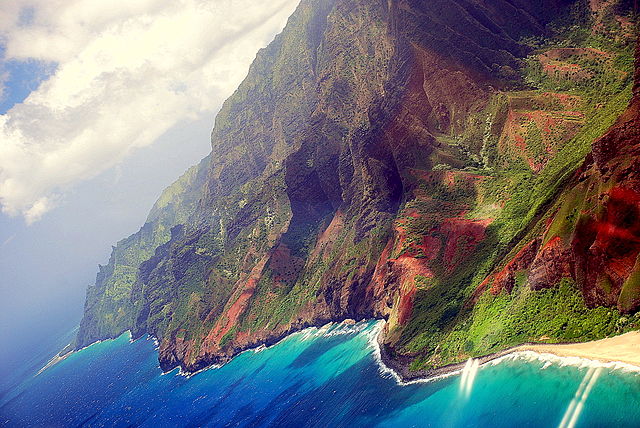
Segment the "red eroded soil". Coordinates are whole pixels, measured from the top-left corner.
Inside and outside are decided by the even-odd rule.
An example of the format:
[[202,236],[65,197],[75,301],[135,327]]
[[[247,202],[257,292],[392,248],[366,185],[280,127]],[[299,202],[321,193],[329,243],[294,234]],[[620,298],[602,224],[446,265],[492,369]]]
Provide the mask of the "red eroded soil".
[[[218,349],[221,340],[237,323],[239,317],[246,309],[250,300],[254,293],[263,270],[268,260],[268,256],[264,256],[256,265],[246,279],[241,279],[236,285],[236,289],[242,290],[232,304],[225,309],[224,313],[218,320],[206,337],[204,343],[207,349]],[[245,286],[241,286],[243,281]]]
[[493,220],[491,219],[474,219],[452,218],[447,220],[442,224],[441,231],[446,237],[446,245],[444,250],[443,259],[446,269],[451,272],[466,258],[472,254],[476,247],[485,237],[485,233],[486,229]]
[[539,241],[535,240],[525,245],[515,256],[512,260],[507,263],[501,270],[492,276],[489,276],[480,287],[487,286],[490,282],[491,286],[491,292],[494,294],[498,294],[503,291],[510,292],[515,285],[515,279],[517,272],[528,268],[534,259],[539,245]]
[[597,281],[601,274],[606,274],[611,281],[614,290],[621,288],[623,283],[632,273],[640,250],[640,193],[631,189],[618,186],[609,191],[604,214],[599,220],[593,218],[580,224],[572,244],[575,252],[579,258],[578,268],[585,273],[590,287],[597,287]]
[[311,260],[316,259],[320,254],[324,254],[325,261],[328,257],[337,237],[340,235],[344,228],[344,213],[340,210],[338,210],[327,228],[319,235],[316,245],[309,258]]
[[[498,145],[500,152],[510,152],[512,156],[521,157],[534,172],[539,172],[546,164],[550,156],[556,154],[560,147],[561,142],[567,141],[577,134],[584,123],[584,114],[579,111],[560,111],[526,110],[521,106],[518,110],[510,108]],[[559,94],[548,94],[564,105],[575,107],[581,102],[580,98],[569,96],[563,97]],[[532,134],[532,126],[536,131],[537,136]],[[535,99],[530,102],[535,106]]]
[[290,283],[296,279],[305,262],[303,258],[292,256],[291,251],[285,244],[279,244],[272,252],[269,262],[269,268],[273,274],[274,281],[276,285],[280,285]]
[[552,49],[538,55],[538,59],[545,73],[550,77],[560,79],[585,80],[594,76],[589,70],[584,69],[579,65],[568,61],[573,57],[579,57],[590,60],[601,58],[608,61],[612,58],[612,54],[593,48],[560,48],[556,49]]
[[542,99],[547,99],[553,103],[555,101],[559,103],[562,106],[564,110],[577,110],[583,103],[582,97],[576,95],[572,95],[564,93],[558,93],[548,92],[542,94]]

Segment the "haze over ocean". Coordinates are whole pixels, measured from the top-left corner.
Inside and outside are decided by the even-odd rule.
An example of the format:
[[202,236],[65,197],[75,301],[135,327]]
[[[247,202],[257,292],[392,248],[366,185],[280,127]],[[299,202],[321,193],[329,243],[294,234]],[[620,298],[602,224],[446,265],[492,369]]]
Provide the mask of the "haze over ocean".
[[[626,0],[437,1],[411,2],[356,0],[202,0],[105,2],[100,0],[12,0],[0,6],[0,416],[0,427],[399,427],[640,427],[640,78],[639,3]],[[272,346],[247,350],[225,364],[186,374],[175,366],[198,369],[258,343],[273,343],[285,333],[331,321],[336,322],[296,332]],[[449,373],[435,378],[406,382],[382,363],[380,345],[390,364],[405,373]],[[479,364],[520,343],[519,352]],[[574,355],[617,362],[601,364]]]
[[[19,1],[4,3],[0,9],[0,132],[11,130],[13,137],[0,137],[0,335],[6,343],[0,349],[0,395],[45,352],[51,352],[52,339],[76,326],[82,317],[87,286],[94,283],[98,265],[108,262],[112,244],[138,230],[161,192],[191,166],[197,163],[211,151],[210,136],[216,112],[244,77],[257,51],[271,41],[282,29],[298,0],[285,0],[260,4],[239,0],[216,2],[198,0],[160,5],[154,2],[132,1],[103,8],[104,2],[66,1],[62,3]],[[130,137],[115,142],[121,149],[105,152],[108,134],[81,142],[74,137],[95,129],[109,98],[96,92],[111,85],[127,88],[127,96],[113,103],[113,123],[139,131],[161,123],[164,131],[140,146]],[[9,208],[7,189],[24,186],[47,170],[50,175],[42,180],[48,190],[34,199],[56,195],[49,211],[29,220],[22,210]],[[198,93],[191,105],[170,106],[170,117],[160,120],[123,113],[129,105],[143,112],[133,88],[139,88],[166,107],[166,89],[179,94]],[[145,67],[138,65],[135,55],[122,57],[120,43],[131,48],[133,41],[141,42],[136,31],[147,28],[145,20],[152,16],[159,20],[168,15],[178,27],[164,29],[152,39],[161,53],[153,65],[151,46],[141,47],[148,55]],[[60,117],[60,112],[71,111],[68,99],[51,89],[71,81],[64,94],[85,90],[79,117]],[[174,55],[171,62],[163,50],[172,42],[181,50],[208,54],[206,61],[187,63],[182,55]],[[74,176],[67,184],[56,180],[57,171],[70,171],[71,164],[89,166],[89,172]],[[58,155],[75,142],[80,142],[88,159],[68,159]],[[57,136],[54,131],[44,138],[30,138],[31,133],[63,122],[70,129]],[[195,10],[209,24],[196,31],[189,23]],[[29,162],[49,157],[59,168],[47,169]],[[156,84],[169,74],[177,80],[168,85]],[[54,104],[59,106],[40,117],[36,112]],[[195,82],[186,80],[204,73],[209,77]],[[68,75],[79,69],[79,76]],[[84,65],[74,67],[76,60]]]

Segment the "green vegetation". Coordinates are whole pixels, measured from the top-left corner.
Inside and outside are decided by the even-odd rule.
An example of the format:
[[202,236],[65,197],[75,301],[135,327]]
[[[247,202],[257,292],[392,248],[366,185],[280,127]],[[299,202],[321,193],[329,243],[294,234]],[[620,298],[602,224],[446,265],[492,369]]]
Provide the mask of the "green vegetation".
[[640,314],[630,318],[621,316],[616,309],[601,307],[587,308],[580,292],[571,280],[565,278],[557,287],[535,291],[522,284],[509,294],[503,293],[495,296],[490,293],[485,293],[476,304],[468,317],[457,325],[447,336],[439,350],[438,356],[444,363],[456,360],[463,356],[475,357],[527,342],[540,342],[551,343],[595,340],[621,333],[627,330],[640,327]]
[[237,329],[233,328],[231,330],[224,335],[220,341],[220,346],[221,348],[225,348],[234,338],[236,334],[236,330]]
[[[585,183],[568,192],[565,185],[591,149],[592,142],[605,133],[627,106],[631,95],[633,68],[633,45],[603,34],[592,34],[587,26],[573,24],[558,28],[557,38],[531,41],[537,52],[526,61],[525,79],[535,91],[497,95],[479,115],[485,115],[484,126],[482,153],[485,165],[475,173],[485,176],[468,195],[444,193],[431,183],[422,183],[421,190],[435,199],[453,202],[453,207],[443,204],[437,207],[430,201],[413,200],[407,203],[405,209],[415,209],[419,216],[404,219],[409,244],[432,232],[441,218],[451,217],[456,209],[470,208],[467,218],[479,218],[490,213],[493,221],[487,230],[485,240],[451,272],[444,270],[445,261],[441,254],[429,265],[436,274],[426,288],[420,278],[412,316],[408,324],[390,333],[401,352],[417,355],[411,368],[424,369],[492,352],[525,342],[547,337],[547,342],[592,340],[621,332],[625,329],[640,327],[640,317],[622,317],[616,310],[602,307],[589,309],[574,284],[567,280],[550,289],[534,291],[527,287],[525,271],[516,274],[516,287],[511,295],[483,293],[475,305],[464,304],[488,274],[506,263],[530,240],[544,231],[544,221],[557,211],[545,241],[556,235],[568,240],[585,205]],[[536,94],[543,95],[548,92],[561,92],[581,100],[574,105],[584,116],[584,125],[568,140],[555,140],[552,154],[547,153],[539,126],[533,120],[525,124],[527,150],[535,161],[547,161],[537,174],[523,160],[521,150],[509,150],[498,145],[507,119],[508,108],[529,109],[562,109],[558,101],[540,101]],[[594,77],[589,80],[553,76],[543,72],[539,57],[543,52],[566,47],[603,49],[607,56],[590,59],[581,54],[565,57],[563,61],[577,64]],[[631,301],[640,297],[639,277],[634,274],[625,285],[621,299]],[[475,135],[479,133],[467,130],[464,135]],[[446,168],[455,173],[455,165]]]
[[205,158],[200,164],[191,168],[163,192],[151,211],[144,226],[136,233],[122,240],[113,249],[107,266],[100,266],[95,285],[88,288],[85,315],[82,321],[75,346],[81,347],[105,337],[115,337],[132,327],[137,312],[135,299],[132,293],[138,278],[139,267],[145,261],[152,258],[157,248],[168,242],[171,236],[170,229],[176,225],[185,222],[194,211],[199,198],[206,171],[205,167],[209,158]]
[[[624,317],[610,308],[587,308],[577,286],[566,279],[546,290],[531,290],[525,269],[516,273],[513,293],[493,295],[479,284],[509,263],[535,237],[544,244],[557,235],[567,245],[588,204],[587,186],[596,184],[589,180],[571,189],[572,177],[590,151],[592,142],[607,130],[625,108],[632,93],[633,47],[612,30],[614,23],[607,21],[603,32],[591,32],[589,15],[578,7],[567,21],[555,23],[555,37],[526,40],[533,54],[524,60],[515,58],[522,52],[483,32],[490,40],[474,59],[452,45],[453,52],[439,52],[433,26],[422,29],[411,13],[398,13],[412,25],[396,28],[385,21],[393,15],[376,2],[353,2],[353,7],[338,8],[329,0],[302,2],[283,33],[258,54],[246,78],[219,113],[212,136],[213,156],[192,169],[161,195],[142,230],[116,245],[108,265],[101,268],[96,285],[88,290],[87,308],[78,339],[80,345],[133,328],[135,334],[152,333],[170,347],[171,359],[211,357],[211,352],[229,352],[256,332],[280,334],[302,324],[344,316],[399,315],[397,288],[415,283],[413,310],[406,325],[392,325],[390,336],[397,351],[416,356],[411,368],[427,368],[494,351],[526,341],[572,341],[603,337],[638,326],[639,317]],[[470,84],[447,91],[454,83],[432,66],[439,56],[450,54],[466,66],[452,74]],[[453,27],[459,17],[451,10],[425,2],[416,16],[445,16]],[[633,275],[624,286],[620,302],[631,305],[640,297],[640,276]],[[493,66],[495,82],[474,80]],[[615,289],[609,277],[598,279],[602,290]],[[207,354],[200,354],[205,338],[219,338],[219,343],[207,342]]]
[[640,301],[640,259],[635,262],[634,271],[624,284],[620,295],[619,300],[622,308],[625,309],[632,307]]

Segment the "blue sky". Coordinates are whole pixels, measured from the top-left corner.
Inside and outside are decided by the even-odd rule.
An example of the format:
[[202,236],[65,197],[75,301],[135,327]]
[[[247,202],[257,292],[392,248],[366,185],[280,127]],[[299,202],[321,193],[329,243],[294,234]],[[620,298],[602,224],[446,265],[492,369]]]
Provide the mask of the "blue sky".
[[142,224],[153,203],[163,189],[210,152],[210,133],[217,110],[243,79],[255,54],[279,33],[298,1],[282,0],[261,4],[250,0],[178,0],[171,2],[132,0],[116,6],[100,0],[13,0],[0,8],[0,259],[0,335],[10,346],[0,347],[0,367],[7,371],[44,338],[80,322],[86,287],[94,282],[98,263],[106,263],[114,243],[136,231]]
[[[23,102],[28,95],[33,91],[37,89],[41,82],[45,80],[53,74],[57,66],[56,62],[40,61],[35,59],[17,60],[6,60],[6,49],[4,44],[0,44],[0,80],[0,114],[4,114],[16,104]],[[35,10],[34,7],[26,6],[21,9],[17,19],[19,27],[26,27],[32,24]]]
[[[52,63],[34,60],[19,61],[17,60],[3,61],[0,71],[0,76],[4,76],[2,96],[0,98],[0,114],[4,114],[16,104],[20,103],[45,80],[55,72],[56,64]],[[0,46],[0,57],[4,56],[3,50]]]

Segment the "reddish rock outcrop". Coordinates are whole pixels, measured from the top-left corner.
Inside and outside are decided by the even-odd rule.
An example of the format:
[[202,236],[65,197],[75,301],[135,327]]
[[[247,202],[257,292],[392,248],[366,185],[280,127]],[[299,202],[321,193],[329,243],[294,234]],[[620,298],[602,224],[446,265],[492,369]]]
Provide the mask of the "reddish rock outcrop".
[[[494,294],[498,294],[503,291],[509,292],[510,293],[515,285],[516,278],[516,274],[521,271],[528,269],[536,257],[540,242],[536,239],[527,244],[516,254],[514,258],[507,263],[504,268],[497,273],[487,278],[487,284],[492,284],[491,285],[491,292]],[[484,282],[479,288],[483,288],[486,284]]]
[[547,242],[538,252],[529,269],[529,274],[527,280],[530,287],[535,290],[553,287],[559,284],[562,279],[571,277],[572,273],[572,255],[570,249],[566,247],[560,237],[554,237]]
[[[160,339],[160,364],[165,371],[179,365],[192,372],[210,364],[225,362],[244,349],[274,342],[294,331],[335,320],[387,317],[391,326],[411,327],[430,290],[437,294],[440,318],[417,325],[406,334],[417,336],[420,328],[444,328],[456,319],[468,286],[492,266],[485,259],[479,274],[472,265],[476,254],[503,254],[489,245],[516,246],[496,239],[492,213],[503,208],[508,196],[480,195],[478,182],[494,179],[488,152],[494,149],[505,120],[493,120],[487,112],[501,92],[524,87],[518,71],[532,48],[519,42],[526,36],[548,34],[547,24],[573,0],[507,1],[304,0],[282,34],[259,53],[244,82],[222,108],[212,135],[213,153],[206,168],[206,178],[193,213],[172,229],[171,238],[141,263],[132,289],[127,320],[135,338],[149,332]],[[634,202],[613,187],[639,193],[637,158],[637,101],[611,132],[594,146],[593,162],[581,171],[596,196],[603,194],[597,209],[587,209],[572,238],[537,237],[492,277],[494,291],[511,291],[518,271],[527,270],[530,287],[550,287],[566,275],[585,278],[585,296],[604,282],[592,272],[596,265],[616,283],[605,293],[595,292],[589,302],[607,301],[617,290],[626,296],[620,307],[630,310],[637,300],[628,281],[635,249],[628,237],[637,235]],[[540,112],[515,114],[510,119],[530,121],[532,134],[542,134],[536,148],[523,132],[513,132],[514,149],[529,151],[524,157],[534,171],[540,171],[557,151],[549,140],[573,136],[583,119],[572,111],[581,101],[561,94],[541,103],[558,104],[561,120]],[[80,338],[79,346],[101,332],[98,325]],[[91,316],[84,325],[99,322]]]
[[[565,193],[571,192],[572,186],[583,186],[585,206],[581,210],[569,239],[550,234],[550,225],[555,221],[564,221],[557,211],[549,218],[541,236],[528,244],[498,272],[491,275],[479,286],[471,300],[475,301],[489,286],[493,293],[513,290],[516,272],[525,272],[527,285],[534,290],[556,286],[563,278],[573,278],[580,288],[587,304],[591,306],[617,306],[622,312],[634,312],[640,309],[640,285],[635,277],[639,274],[640,238],[640,42],[637,46],[635,80],[632,99],[628,107],[606,134],[593,143],[592,152],[574,176]],[[545,245],[539,245],[544,239]]]

